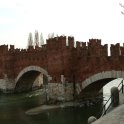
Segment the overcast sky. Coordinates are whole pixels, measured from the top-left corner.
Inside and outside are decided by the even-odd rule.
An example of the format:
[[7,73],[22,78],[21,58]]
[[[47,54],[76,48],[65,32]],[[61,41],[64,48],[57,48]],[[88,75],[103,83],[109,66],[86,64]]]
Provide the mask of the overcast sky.
[[27,45],[27,41],[29,32],[32,32],[34,34],[35,30],[37,30],[41,33],[42,31],[44,39],[47,38],[48,34],[53,32],[60,35],[62,34],[69,35],[73,35],[75,38],[75,40],[82,41],[87,41],[91,38],[95,38],[102,39],[102,43],[110,43],[108,44],[119,42],[122,44],[124,41],[124,15],[121,14],[122,9],[119,5],[120,2],[124,3],[124,1],[122,0],[68,0],[0,0],[0,44],[13,44],[17,47],[25,48]]

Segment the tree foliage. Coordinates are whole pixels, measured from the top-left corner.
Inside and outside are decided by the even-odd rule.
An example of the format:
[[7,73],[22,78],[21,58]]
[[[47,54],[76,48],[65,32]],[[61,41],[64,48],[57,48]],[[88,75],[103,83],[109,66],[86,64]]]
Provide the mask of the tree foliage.
[[34,42],[34,46],[39,46],[39,34],[37,30],[35,30]]
[[28,47],[31,46],[33,46],[33,40],[32,33],[30,31],[28,38]]

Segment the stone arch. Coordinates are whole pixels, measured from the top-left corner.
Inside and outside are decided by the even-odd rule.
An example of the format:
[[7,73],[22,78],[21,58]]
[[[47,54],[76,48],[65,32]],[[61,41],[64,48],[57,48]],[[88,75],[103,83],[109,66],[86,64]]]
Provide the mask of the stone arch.
[[40,72],[46,76],[49,77],[48,72],[44,69],[38,66],[30,66],[26,67],[22,70],[21,71],[18,75],[15,80],[15,83],[17,83],[17,82],[20,78],[21,76],[22,78],[22,75],[29,71],[33,71],[32,70]]
[[105,71],[95,74],[92,76],[86,79],[79,84],[79,83],[76,84],[76,88],[77,94],[80,94],[81,91],[91,84],[97,81],[110,78],[112,79],[119,78],[124,78],[124,71],[117,71],[114,70],[110,71]]
[[31,88],[33,85],[35,80],[40,74],[45,75],[45,78],[46,76],[48,81],[50,77],[51,76],[49,76],[47,71],[44,69],[38,66],[27,66],[29,67],[25,67],[23,70],[22,69],[16,78],[15,81],[15,92],[20,92],[23,90],[27,91],[32,89]]

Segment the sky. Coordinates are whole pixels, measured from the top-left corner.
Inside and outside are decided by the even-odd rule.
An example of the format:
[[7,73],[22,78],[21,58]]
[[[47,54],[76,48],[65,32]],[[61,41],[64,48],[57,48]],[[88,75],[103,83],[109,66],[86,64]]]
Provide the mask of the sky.
[[45,40],[47,38],[49,33],[52,33],[60,35],[74,36],[76,41],[80,41],[87,42],[89,39],[94,38],[102,39],[102,44],[114,44],[118,42],[123,43],[124,41],[124,15],[120,12],[124,10],[123,8],[119,6],[119,3],[124,3],[124,0],[0,0],[0,45],[5,44],[13,44],[18,48],[26,48],[27,46],[27,41],[29,33],[30,31],[34,35],[35,30],[38,30],[40,34],[42,32],[43,36]]

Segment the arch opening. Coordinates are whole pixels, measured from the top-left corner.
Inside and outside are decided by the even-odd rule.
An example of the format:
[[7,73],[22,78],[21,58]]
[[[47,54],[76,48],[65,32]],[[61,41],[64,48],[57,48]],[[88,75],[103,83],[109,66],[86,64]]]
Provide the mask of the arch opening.
[[[95,92],[98,93],[103,86],[109,82],[115,79],[119,78],[123,78],[124,76],[124,71],[117,71],[113,70],[111,71],[104,71],[93,75],[83,81],[82,82],[82,83],[77,84],[76,87],[77,95],[80,96],[82,94],[84,94],[83,97],[84,95],[85,97],[85,93],[87,97],[87,94],[91,96],[94,96]],[[86,93],[87,91],[89,93]]]
[[35,68],[31,66],[32,67],[28,67],[22,70],[19,74],[16,79],[15,90],[16,93],[19,92],[17,93],[22,92],[28,92],[30,91],[39,89],[43,87],[43,85],[48,83],[48,76],[47,72],[42,69],[43,68],[38,67],[36,68],[35,66]]
[[103,87],[110,82],[116,79],[117,78],[107,78],[103,79],[93,82],[83,89],[79,94],[79,98],[85,99],[92,98],[97,97],[95,98],[99,97],[103,97]]

